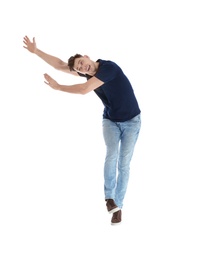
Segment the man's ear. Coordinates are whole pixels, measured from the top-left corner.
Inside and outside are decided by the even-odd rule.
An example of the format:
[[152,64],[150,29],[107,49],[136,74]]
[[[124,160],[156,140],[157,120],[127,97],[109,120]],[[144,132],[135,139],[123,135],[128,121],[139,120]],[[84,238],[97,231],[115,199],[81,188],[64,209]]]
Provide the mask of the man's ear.
[[88,55],[84,55],[85,58],[89,58],[90,59]]

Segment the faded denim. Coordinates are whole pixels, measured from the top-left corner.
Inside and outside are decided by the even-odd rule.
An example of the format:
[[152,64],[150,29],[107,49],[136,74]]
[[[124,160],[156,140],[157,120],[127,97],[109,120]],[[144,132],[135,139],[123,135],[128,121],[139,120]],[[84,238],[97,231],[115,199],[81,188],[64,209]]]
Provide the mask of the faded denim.
[[113,199],[118,207],[121,208],[123,207],[123,202],[126,192],[129,179],[130,169],[130,165],[132,158],[135,145],[140,131],[141,125],[141,115],[139,114],[130,120],[123,122],[114,122],[108,119],[103,119],[103,134],[106,146],[106,156],[104,166],[104,189],[105,199]]

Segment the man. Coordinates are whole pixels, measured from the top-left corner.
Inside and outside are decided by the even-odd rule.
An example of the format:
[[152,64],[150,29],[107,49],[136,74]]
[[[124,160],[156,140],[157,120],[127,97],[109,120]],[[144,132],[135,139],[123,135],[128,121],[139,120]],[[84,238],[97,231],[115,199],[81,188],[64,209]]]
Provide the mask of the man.
[[114,225],[121,223],[123,202],[126,193],[130,170],[130,164],[135,146],[139,133],[141,125],[140,110],[137,100],[130,82],[119,66],[115,62],[100,59],[93,61],[86,55],[77,54],[69,58],[68,62],[65,62],[58,58],[44,52],[37,48],[34,37],[32,42],[26,35],[22,43],[26,44],[22,47],[35,54],[56,69],[68,73],[78,76],[86,77],[87,81],[81,84],[67,85],[61,85],[47,74],[44,73],[45,83],[55,90],[58,90],[76,94],[86,94],[93,90],[101,100],[104,106],[103,119],[103,134],[106,146],[106,156],[104,166],[104,190],[106,205],[108,212],[112,214],[111,224]]

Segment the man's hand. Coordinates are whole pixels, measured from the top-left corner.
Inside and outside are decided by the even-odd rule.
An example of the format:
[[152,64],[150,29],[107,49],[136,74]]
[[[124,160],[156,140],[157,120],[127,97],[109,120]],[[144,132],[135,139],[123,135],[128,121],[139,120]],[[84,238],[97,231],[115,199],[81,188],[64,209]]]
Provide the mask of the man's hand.
[[43,82],[48,85],[52,88],[56,90],[60,90],[60,85],[51,77],[47,74],[45,72],[44,77],[46,81]]
[[33,39],[33,42],[29,41],[31,40],[26,36],[25,35],[23,42],[25,45],[26,46],[22,46],[32,53],[35,53],[36,49],[37,49],[35,40],[35,36]]

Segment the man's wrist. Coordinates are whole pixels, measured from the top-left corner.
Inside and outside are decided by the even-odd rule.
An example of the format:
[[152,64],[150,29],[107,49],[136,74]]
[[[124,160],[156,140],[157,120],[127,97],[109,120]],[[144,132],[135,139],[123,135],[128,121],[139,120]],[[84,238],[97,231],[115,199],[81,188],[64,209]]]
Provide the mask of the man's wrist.
[[33,53],[39,56],[39,49],[36,48]]

